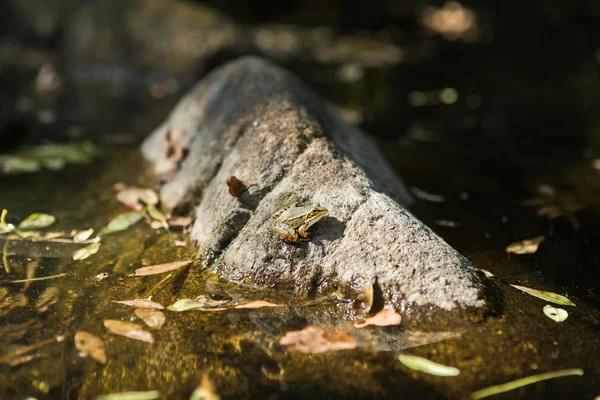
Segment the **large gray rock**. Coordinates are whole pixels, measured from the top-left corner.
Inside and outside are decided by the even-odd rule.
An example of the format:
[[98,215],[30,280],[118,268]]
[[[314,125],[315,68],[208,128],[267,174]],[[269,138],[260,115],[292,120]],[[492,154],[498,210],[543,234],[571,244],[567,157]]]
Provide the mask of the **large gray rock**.
[[[375,146],[356,128],[343,121],[332,108],[290,74],[259,58],[247,57],[228,64],[207,76],[182,100],[164,123],[154,131],[142,146],[143,154],[166,180],[160,192],[163,208],[180,210],[194,208],[195,220],[191,234],[201,251],[211,251],[217,255],[221,273],[230,280],[266,286],[292,288],[300,293],[312,294],[338,287],[360,291],[366,285],[373,283],[384,301],[399,309],[439,307],[445,310],[485,307],[480,276],[466,259],[404,208],[412,202],[401,180],[384,160]],[[314,225],[308,241],[297,244],[287,244],[273,234],[273,215],[277,210],[295,205],[318,203],[328,208],[330,215]],[[235,198],[228,193],[226,181],[232,175],[254,185],[243,197]]]

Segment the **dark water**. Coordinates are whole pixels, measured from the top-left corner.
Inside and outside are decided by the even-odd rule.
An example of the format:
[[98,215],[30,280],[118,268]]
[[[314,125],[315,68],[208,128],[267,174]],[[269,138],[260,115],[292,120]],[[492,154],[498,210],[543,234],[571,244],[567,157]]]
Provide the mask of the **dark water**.
[[[475,390],[534,374],[568,368],[583,368],[584,375],[546,381],[493,397],[498,399],[593,398],[600,395],[600,285],[597,270],[600,260],[599,169],[598,76],[594,7],[546,2],[514,10],[491,4],[478,9],[482,29],[491,31],[493,37],[473,44],[422,34],[413,14],[390,14],[373,7],[367,12],[347,12],[334,30],[342,34],[383,31],[406,53],[403,62],[364,66],[365,60],[329,63],[299,57],[275,58],[318,92],[359,119],[361,127],[374,138],[407,185],[444,197],[443,203],[419,199],[411,211],[480,268],[491,272],[499,300],[497,315],[454,332],[418,332],[395,327],[355,331],[350,322],[331,318],[344,304],[327,302],[312,307],[292,294],[234,286],[197,262],[161,285],[162,276],[133,279],[127,277],[136,267],[195,257],[193,248],[173,245],[185,235],[160,233],[141,223],[127,231],[106,237],[99,253],[84,261],[72,261],[73,244],[35,243],[0,240],[12,271],[0,273],[0,287],[13,297],[22,292],[30,302],[0,317],[0,356],[63,334],[64,341],[49,343],[28,354],[37,356],[18,365],[0,364],[0,399],[86,399],[105,393],[135,390],[159,390],[165,399],[188,398],[206,372],[222,398],[466,398]],[[118,94],[102,91],[104,83],[84,68],[80,73],[91,81],[84,88],[70,87],[59,100],[36,96],[32,84],[37,68],[8,61],[2,71],[4,109],[0,151],[48,138],[65,140],[82,134],[107,147],[103,156],[91,166],[68,166],[64,171],[0,177],[0,207],[9,209],[9,222],[16,222],[36,211],[57,215],[56,230],[98,228],[125,209],[116,202],[112,187],[117,181],[150,188],[154,178],[146,176],[134,146],[164,117],[185,88],[162,99],[153,99],[144,85],[130,86]],[[206,295],[243,300],[262,299],[284,304],[284,308],[217,312],[167,313],[167,325],[155,332],[153,345],[108,334],[102,323],[103,319],[132,319],[134,312],[111,301],[146,296],[158,287],[153,299],[167,306],[179,298]],[[311,322],[350,331],[362,343],[359,349],[313,356],[287,352],[277,343],[280,337]],[[510,287],[510,283],[564,294],[576,304],[562,324],[552,321],[541,312],[546,303]],[[106,340],[108,361],[105,366],[77,355],[71,335],[82,328]],[[286,8],[272,8],[261,17],[249,9],[238,9],[227,2],[217,5],[248,24],[289,21],[301,24],[306,19]],[[421,356],[461,369],[458,377],[436,377],[408,369],[397,362],[399,352]],[[546,237],[536,254],[510,255],[504,251],[509,243],[539,235]],[[41,314],[34,305],[48,286],[60,291],[59,301]],[[7,282],[25,277],[32,267],[37,277],[66,273],[64,277],[26,285]],[[535,212],[545,205],[564,213],[551,221]],[[59,118],[49,124],[38,118],[39,110],[53,109]],[[31,110],[17,112],[16,103],[24,97],[34,100]],[[525,208],[523,199],[540,198],[544,205]],[[208,64],[215,66],[238,54],[226,54]],[[93,277],[104,271],[110,277],[98,283]]]

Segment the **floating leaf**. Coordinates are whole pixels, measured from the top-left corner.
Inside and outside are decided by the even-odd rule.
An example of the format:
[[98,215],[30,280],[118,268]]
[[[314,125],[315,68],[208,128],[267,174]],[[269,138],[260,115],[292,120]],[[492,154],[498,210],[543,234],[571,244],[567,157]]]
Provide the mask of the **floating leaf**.
[[141,211],[143,207],[141,203],[153,206],[157,204],[159,200],[158,195],[153,191],[149,189],[144,189],[133,187],[128,187],[130,188],[125,188],[119,191],[116,196],[117,200],[122,203],[128,207],[137,211]]
[[200,384],[191,395],[190,400],[220,400],[220,398],[216,392],[214,386],[210,380],[207,374],[203,374],[202,380]]
[[100,247],[100,241],[97,241],[83,248],[78,250],[73,253],[73,260],[83,260],[98,252]]
[[543,291],[522,286],[516,285],[510,285],[517,289],[527,293],[535,297],[560,305],[575,306],[575,304],[565,297],[561,295],[551,292]]
[[233,305],[232,305],[228,308],[241,309],[254,309],[266,307],[283,307],[283,305],[279,304],[271,303],[267,301],[258,300],[256,301],[252,301],[240,303]]
[[7,174],[13,174],[35,172],[41,169],[41,165],[38,161],[24,158],[20,156],[14,155],[2,155],[0,158],[0,172]]
[[168,230],[169,226],[168,226],[166,217],[155,207],[151,205],[148,205],[147,210],[148,213],[151,218],[161,223],[161,226]]
[[154,341],[152,334],[142,329],[142,326],[137,324],[115,320],[104,320],[104,326],[108,329],[113,333],[119,335],[133,339],[151,343],[155,342]]
[[135,224],[143,218],[142,213],[135,211],[127,212],[119,215],[110,221],[107,226],[100,231],[98,235],[100,236],[110,234],[115,232],[122,231],[126,230]]
[[568,318],[568,313],[566,310],[559,308],[552,307],[551,305],[547,305],[543,307],[543,311],[546,316],[551,319],[557,322],[562,322]]
[[167,307],[168,310],[179,312],[195,309],[210,311],[222,311],[228,309],[224,307],[218,307],[228,302],[230,300],[212,300],[202,295],[193,300],[191,299],[180,299],[170,306]]
[[35,213],[30,215],[25,219],[18,225],[18,229],[38,229],[45,228],[51,225],[55,222],[56,218],[52,215],[40,213]]
[[550,372],[534,375],[528,377],[522,378],[503,384],[493,386],[473,392],[470,397],[476,400],[491,396],[496,394],[503,393],[534,383],[555,378],[575,375],[580,376],[584,374],[583,369],[564,369],[566,370],[561,370]]
[[322,353],[326,352],[352,349],[356,348],[358,344],[354,338],[346,332],[336,331],[327,331],[318,326],[311,325],[299,331],[288,332],[279,340],[280,344],[290,350],[305,353]]
[[76,331],[74,339],[76,348],[80,351],[80,355],[85,356],[89,356],[104,365],[107,361],[107,357],[105,351],[105,345],[103,341],[97,337],[90,333],[83,331]]
[[410,355],[400,354],[398,357],[400,362],[407,367],[417,371],[420,371],[428,373],[432,375],[441,376],[456,376],[460,373],[459,369],[453,367],[449,367],[441,364],[436,363],[425,358]]
[[509,244],[506,248],[506,253],[521,254],[530,254],[535,253],[538,249],[539,245],[545,240],[545,236],[541,235],[530,239],[527,239]]
[[160,311],[155,309],[141,308],[137,308],[135,311],[135,315],[142,320],[151,328],[157,329],[161,329],[164,324],[165,324],[166,320],[164,313]]
[[362,328],[371,325],[378,326],[382,326],[399,325],[402,319],[401,315],[392,310],[381,310],[376,314],[372,317],[357,321],[353,324],[357,328]]
[[152,391],[140,392],[124,392],[108,394],[96,396],[93,400],[152,400],[160,398],[160,393],[157,389]]
[[138,299],[122,301],[113,301],[113,302],[130,306],[134,307],[154,309],[161,310],[165,308],[159,303],[150,300],[150,298],[148,299]]
[[441,195],[432,194],[412,185],[409,189],[415,196],[421,199],[432,202],[445,202],[445,197]]
[[184,261],[180,261],[163,264],[155,265],[147,267],[140,268],[135,270],[135,276],[145,276],[158,274],[167,272],[172,271],[181,267],[187,265],[193,261],[191,260]]
[[78,232],[73,238],[73,242],[76,243],[80,243],[84,242],[90,238],[94,231],[94,229],[90,228],[90,229]]

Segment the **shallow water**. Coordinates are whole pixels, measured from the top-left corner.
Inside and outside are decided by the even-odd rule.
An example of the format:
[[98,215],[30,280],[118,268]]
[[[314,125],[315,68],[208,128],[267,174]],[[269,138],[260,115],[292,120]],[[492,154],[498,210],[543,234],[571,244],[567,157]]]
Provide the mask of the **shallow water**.
[[[70,260],[76,245],[59,243],[32,243],[11,241],[7,247],[11,274],[3,273],[2,282],[12,295],[20,291],[30,298],[29,304],[12,311],[2,317],[2,354],[9,354],[20,345],[34,344],[61,334],[67,337],[59,343],[51,342],[26,355],[36,355],[19,365],[0,365],[0,398],[13,399],[91,398],[98,394],[134,390],[160,390],[164,399],[188,398],[206,372],[222,398],[356,398],[391,397],[463,398],[478,389],[533,374],[567,368],[583,368],[585,374],[535,384],[495,398],[542,398],[555,397],[592,398],[600,392],[595,379],[600,373],[600,318],[597,281],[585,277],[586,267],[598,260],[597,217],[585,213],[577,217],[581,226],[577,232],[565,218],[550,222],[535,216],[534,211],[518,204],[529,195],[520,178],[497,174],[505,179],[496,179],[487,168],[473,169],[463,161],[461,143],[390,143],[381,147],[395,152],[395,166],[408,184],[446,197],[442,204],[418,200],[412,211],[478,266],[493,273],[493,286],[498,293],[497,315],[450,332],[420,332],[400,327],[354,329],[351,323],[332,316],[348,304],[327,301],[312,307],[295,294],[241,287],[228,283],[198,262],[177,272],[162,285],[162,275],[139,278],[127,277],[138,267],[194,257],[193,247],[176,247],[173,240],[186,238],[184,234],[155,231],[143,223],[105,238],[99,253],[83,261]],[[51,212],[59,221],[51,230],[99,228],[115,215],[127,210],[116,202],[112,186],[118,181],[150,188],[151,176],[122,175],[122,171],[141,171],[141,161],[135,151],[107,151],[99,161],[89,166],[68,166],[66,170],[2,178],[2,206],[9,210],[9,221],[15,222],[34,212]],[[163,305],[202,294],[241,301],[259,299],[284,304],[284,308],[211,312],[191,311],[179,313],[166,311],[167,323],[160,331],[153,331],[154,345],[110,334],[101,324],[104,319],[135,320],[132,309],[111,301],[146,297],[150,293]],[[284,333],[312,323],[348,331],[361,343],[358,349],[312,356],[285,351],[277,342]],[[570,317],[560,324],[542,315],[544,302],[510,287],[511,283],[565,294],[578,306],[566,308]],[[75,330],[89,331],[106,341],[108,360],[106,366],[78,356],[71,337]],[[458,377],[436,377],[407,369],[396,360],[399,352],[421,356],[461,369]],[[542,234],[547,238],[533,255],[509,255],[503,250],[509,242]],[[44,313],[36,313],[35,304],[43,291],[52,285],[60,290],[60,300]],[[24,277],[32,264],[37,278],[65,272],[66,276],[32,283],[30,287],[6,282]],[[97,283],[93,277],[104,271],[109,277]],[[441,226],[438,221],[453,221],[457,227]]]

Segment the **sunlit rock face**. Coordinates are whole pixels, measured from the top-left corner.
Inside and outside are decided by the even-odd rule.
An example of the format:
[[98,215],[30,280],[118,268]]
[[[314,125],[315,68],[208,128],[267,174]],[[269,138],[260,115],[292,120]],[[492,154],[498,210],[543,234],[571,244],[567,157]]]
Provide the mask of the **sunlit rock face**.
[[[427,310],[432,306],[446,310],[486,308],[482,279],[467,260],[403,207],[411,204],[411,198],[400,179],[384,160],[378,150],[361,131],[342,120],[331,107],[290,74],[259,58],[247,57],[228,64],[210,74],[182,99],[166,121],[154,131],[142,146],[142,152],[153,164],[156,173],[165,177],[160,196],[164,209],[194,212],[195,221],[191,234],[201,251],[210,251],[216,255],[221,274],[232,280],[262,286],[292,289],[301,294],[315,294],[341,288],[357,293],[373,284],[381,301],[399,309]],[[308,239],[296,243],[286,243],[273,233],[275,212],[294,206],[319,204],[328,209],[328,215],[310,227]],[[232,175],[243,181],[249,188],[237,197],[231,195],[226,182]]]

